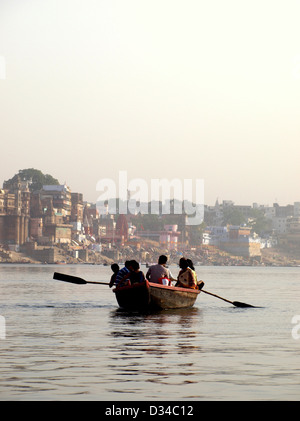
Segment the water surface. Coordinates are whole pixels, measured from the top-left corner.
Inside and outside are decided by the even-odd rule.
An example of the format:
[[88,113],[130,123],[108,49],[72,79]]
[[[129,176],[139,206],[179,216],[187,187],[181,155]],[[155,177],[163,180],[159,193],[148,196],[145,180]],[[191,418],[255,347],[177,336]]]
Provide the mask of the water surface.
[[[23,265],[1,264],[0,269],[0,314],[6,321],[6,339],[0,339],[0,400],[7,400],[179,400],[300,400],[300,341],[292,338],[292,318],[300,313],[300,268],[228,267],[197,267],[198,278],[205,280],[205,289],[230,300],[245,302],[262,308],[237,308],[216,298],[201,293],[193,309],[162,311],[150,314],[130,314],[119,310],[113,293],[108,287],[99,285],[76,285],[52,280],[54,271],[80,276],[88,280],[109,281],[111,271],[109,267],[90,265]],[[171,267],[173,274],[177,273],[177,267]]]

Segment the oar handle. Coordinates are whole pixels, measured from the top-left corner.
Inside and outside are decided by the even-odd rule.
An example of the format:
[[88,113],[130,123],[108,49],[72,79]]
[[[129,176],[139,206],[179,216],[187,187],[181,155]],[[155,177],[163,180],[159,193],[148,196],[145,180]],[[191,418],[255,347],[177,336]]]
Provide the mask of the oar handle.
[[106,282],[92,281],[86,281],[86,283],[93,284],[95,284],[108,285],[110,284]]
[[235,306],[236,307],[243,307],[241,308],[248,307],[256,307],[249,304],[244,303],[236,301],[231,301],[217,295],[209,292],[202,289],[201,291],[202,291],[207,294],[211,295],[229,303]]
[[210,292],[206,291],[202,289],[201,290],[201,291],[207,294],[218,298],[223,300],[224,301],[228,302],[229,303],[233,304],[233,302],[217,295]]

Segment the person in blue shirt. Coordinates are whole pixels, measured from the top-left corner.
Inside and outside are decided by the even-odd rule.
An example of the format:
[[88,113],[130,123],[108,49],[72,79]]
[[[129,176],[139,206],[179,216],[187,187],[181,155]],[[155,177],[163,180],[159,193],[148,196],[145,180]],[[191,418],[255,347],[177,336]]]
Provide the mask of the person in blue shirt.
[[132,269],[132,261],[126,261],[125,264],[125,266],[120,270],[118,272],[115,279],[115,283],[116,287],[120,286],[122,285],[124,281],[123,278],[127,276],[125,275],[128,275]]
[[140,283],[145,281],[145,277],[144,273],[140,270],[140,266],[138,262],[134,260],[130,260],[132,261],[126,261],[125,263],[125,267],[120,270],[117,275],[115,281],[116,287],[126,286],[127,285],[131,285],[135,283]]

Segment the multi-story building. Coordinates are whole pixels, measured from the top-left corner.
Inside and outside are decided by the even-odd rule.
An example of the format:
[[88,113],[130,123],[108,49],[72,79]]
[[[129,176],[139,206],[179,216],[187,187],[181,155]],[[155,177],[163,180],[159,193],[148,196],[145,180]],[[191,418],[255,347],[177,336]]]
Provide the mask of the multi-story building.
[[68,186],[66,184],[62,185],[44,185],[40,193],[40,198],[42,202],[46,199],[51,199],[53,207],[57,212],[62,214],[68,221],[70,221],[72,206],[72,199],[71,192]]
[[202,244],[206,245],[210,245],[217,246],[223,241],[227,241],[228,237],[228,231],[226,226],[208,226],[204,232],[202,236]]
[[300,202],[294,202],[294,217],[300,217]]
[[276,216],[272,218],[272,227],[275,233],[280,235],[285,234],[286,234],[287,230],[287,223],[288,217],[276,217]]
[[300,244],[300,217],[298,216],[294,216],[287,218],[286,225],[286,231],[283,235],[278,235],[278,244],[279,248],[281,248],[287,251],[292,252],[295,256],[299,256]]
[[0,243],[11,245],[13,247],[19,246],[27,240],[29,233],[30,207],[30,192],[28,182],[22,181],[19,176],[15,182],[4,182],[2,191],[0,189]]
[[260,240],[252,238],[251,234],[251,230],[249,227],[241,226],[234,226],[230,225],[225,227],[222,226],[218,227],[213,226],[206,229],[203,235],[203,244],[215,246],[234,255],[249,257],[260,256],[261,254],[260,248],[261,248]]
[[59,186],[55,185],[49,186],[45,186],[39,191],[31,193],[29,189],[29,181],[22,181],[19,176],[16,181],[4,182],[3,187],[0,191],[0,244],[6,244],[15,249],[29,240],[44,244],[70,243],[74,228],[73,223],[77,224],[82,224],[83,218],[83,207],[82,194],[76,193],[71,193],[69,188],[65,185]]
[[[50,244],[63,243],[71,243],[72,237],[81,233],[83,218],[83,198],[81,193],[71,193],[71,190],[65,185],[44,185],[41,190],[33,194],[33,202],[31,207],[32,217],[31,234],[34,239],[41,242]],[[40,235],[42,230],[42,237]]]
[[287,232],[290,234],[294,233],[299,235],[300,231],[300,216],[295,216],[287,219],[286,228],[287,226]]
[[178,246],[178,238],[181,234],[178,230],[178,225],[165,225],[164,227],[164,231],[160,231],[160,238],[159,236],[160,245],[164,247],[168,250],[177,250]]
[[72,234],[75,238],[76,237],[81,234],[82,230],[83,218],[83,195],[80,193],[71,193],[71,209],[70,222],[72,225]]
[[83,218],[83,195],[80,193],[71,193],[71,214],[70,221],[73,222],[81,222],[82,224]]

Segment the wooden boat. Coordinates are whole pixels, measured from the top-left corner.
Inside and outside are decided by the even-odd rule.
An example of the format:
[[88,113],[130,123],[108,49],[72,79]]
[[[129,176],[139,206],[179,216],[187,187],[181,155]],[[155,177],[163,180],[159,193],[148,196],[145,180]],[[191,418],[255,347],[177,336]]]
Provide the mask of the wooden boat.
[[201,290],[198,290],[168,286],[149,282],[146,280],[145,282],[117,288],[113,290],[120,308],[127,310],[136,310],[161,309],[166,309],[185,308],[193,306]]
[[[255,308],[255,306],[237,301],[232,301],[202,289],[198,290],[161,285],[155,283],[151,283],[146,280],[145,282],[130,286],[126,286],[114,289],[118,303],[121,308],[132,310],[146,310],[150,308],[167,309],[184,308],[193,306],[200,292],[213,296],[229,303],[237,307],[250,307]],[[110,285],[108,282],[87,281],[79,277],[54,272],[53,279],[79,284],[93,284]]]

